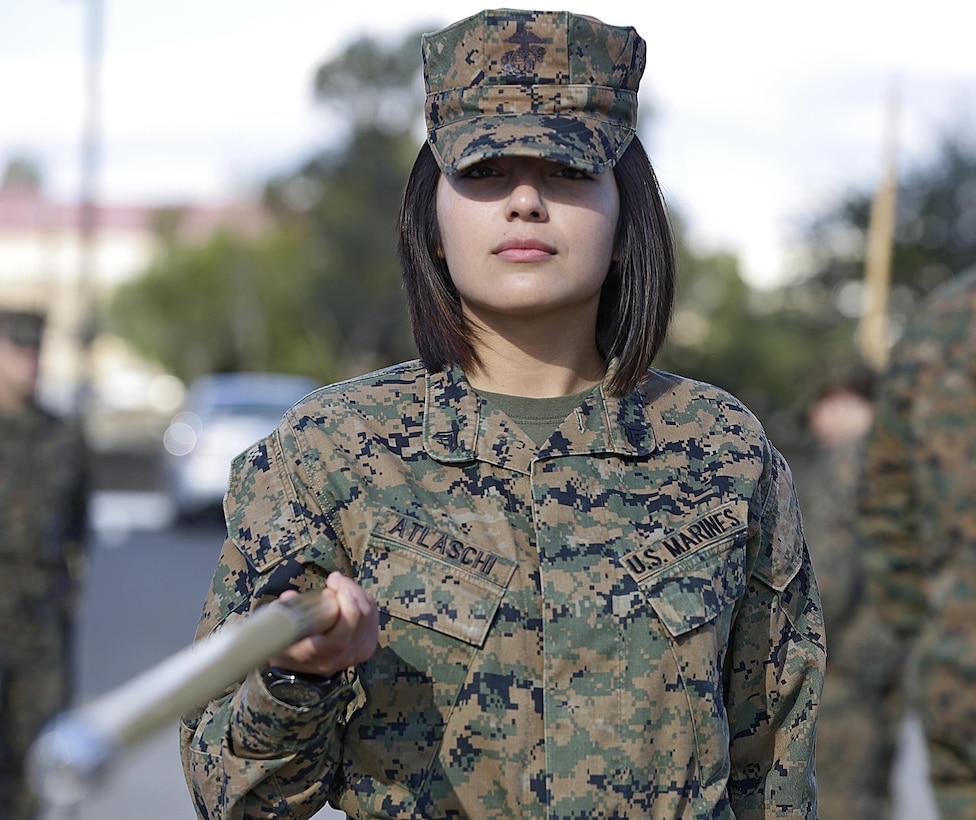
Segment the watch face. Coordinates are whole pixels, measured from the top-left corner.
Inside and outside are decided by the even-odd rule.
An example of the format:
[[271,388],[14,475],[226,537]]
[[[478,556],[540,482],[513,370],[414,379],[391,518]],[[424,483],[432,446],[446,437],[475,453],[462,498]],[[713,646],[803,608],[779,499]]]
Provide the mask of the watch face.
[[274,698],[286,704],[298,707],[307,707],[320,704],[334,685],[332,680],[324,678],[318,679],[295,674],[286,670],[269,667],[264,670],[263,677],[268,690]]
[[323,693],[319,687],[297,680],[291,681],[284,678],[270,683],[268,688],[273,697],[289,705],[304,707],[316,705],[323,700]]

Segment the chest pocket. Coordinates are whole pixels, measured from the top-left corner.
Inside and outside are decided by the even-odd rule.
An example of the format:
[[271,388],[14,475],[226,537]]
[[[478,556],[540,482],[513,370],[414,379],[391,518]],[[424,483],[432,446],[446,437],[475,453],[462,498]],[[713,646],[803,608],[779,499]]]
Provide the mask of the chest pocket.
[[677,638],[717,620],[725,613],[728,617],[745,590],[745,554],[746,526],[745,513],[735,503],[728,503],[682,524],[651,545],[624,557],[624,565],[672,638]]
[[669,564],[663,569],[644,580],[640,585],[647,599],[672,637],[677,637],[717,620],[724,613],[729,613],[745,590],[744,550],[745,534],[744,529],[717,542],[696,550]]
[[356,734],[355,767],[375,778],[403,782],[415,794],[422,791],[475,655],[484,643],[517,564],[484,548],[441,532],[418,520],[388,512],[373,529],[359,567],[358,583],[376,599],[380,614],[380,639],[378,651],[360,670],[367,690],[367,705],[351,729]]
[[359,573],[359,582],[376,600],[381,610],[389,615],[444,634],[474,646],[481,646],[516,567],[515,562],[495,554],[484,548],[437,531],[414,518],[387,513],[371,534]]

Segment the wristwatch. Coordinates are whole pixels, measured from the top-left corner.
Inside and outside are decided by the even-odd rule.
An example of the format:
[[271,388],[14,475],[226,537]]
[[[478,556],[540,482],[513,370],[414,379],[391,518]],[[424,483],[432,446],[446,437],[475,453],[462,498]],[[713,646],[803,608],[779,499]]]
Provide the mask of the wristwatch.
[[294,672],[277,667],[268,666],[262,669],[261,676],[270,694],[276,699],[288,705],[305,708],[320,705],[334,691],[347,683],[348,676],[345,669],[329,677]]

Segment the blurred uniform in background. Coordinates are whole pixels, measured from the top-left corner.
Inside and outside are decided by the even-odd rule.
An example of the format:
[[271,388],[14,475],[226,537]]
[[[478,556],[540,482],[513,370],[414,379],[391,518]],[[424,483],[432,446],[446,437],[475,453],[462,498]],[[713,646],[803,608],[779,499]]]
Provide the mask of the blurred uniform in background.
[[868,600],[862,543],[857,536],[856,490],[862,459],[864,439],[872,424],[874,376],[868,368],[859,368],[822,391],[808,409],[808,425],[817,446],[810,466],[796,483],[804,515],[804,528],[820,590],[829,645],[826,676],[818,730],[816,758],[820,820],[882,820],[891,816],[890,779],[901,713],[900,678],[902,652],[891,630],[883,624]]
[[72,631],[77,585],[85,560],[83,545],[87,500],[87,455],[79,425],[55,417],[37,405],[35,394],[44,321],[42,314],[0,309],[0,567],[0,768],[0,815],[6,820],[26,820],[37,816],[38,808],[24,780],[23,763],[27,750],[45,722],[69,704]]
[[868,442],[860,501],[869,578],[881,615],[914,650],[909,696],[922,721],[927,743],[932,786],[941,816],[958,820],[976,817],[976,273],[975,269],[948,282],[933,293],[912,320],[894,350],[879,389],[875,425]]

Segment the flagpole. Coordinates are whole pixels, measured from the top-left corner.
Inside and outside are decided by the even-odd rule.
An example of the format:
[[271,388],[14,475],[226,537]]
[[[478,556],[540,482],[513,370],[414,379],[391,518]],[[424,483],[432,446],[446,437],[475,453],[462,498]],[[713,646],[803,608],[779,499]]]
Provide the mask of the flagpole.
[[896,155],[897,104],[893,94],[887,112],[885,148],[883,158],[882,177],[873,199],[868,227],[865,260],[864,284],[865,304],[858,331],[858,345],[862,358],[874,369],[880,371],[886,365],[888,349],[886,321],[890,288],[897,194]]

